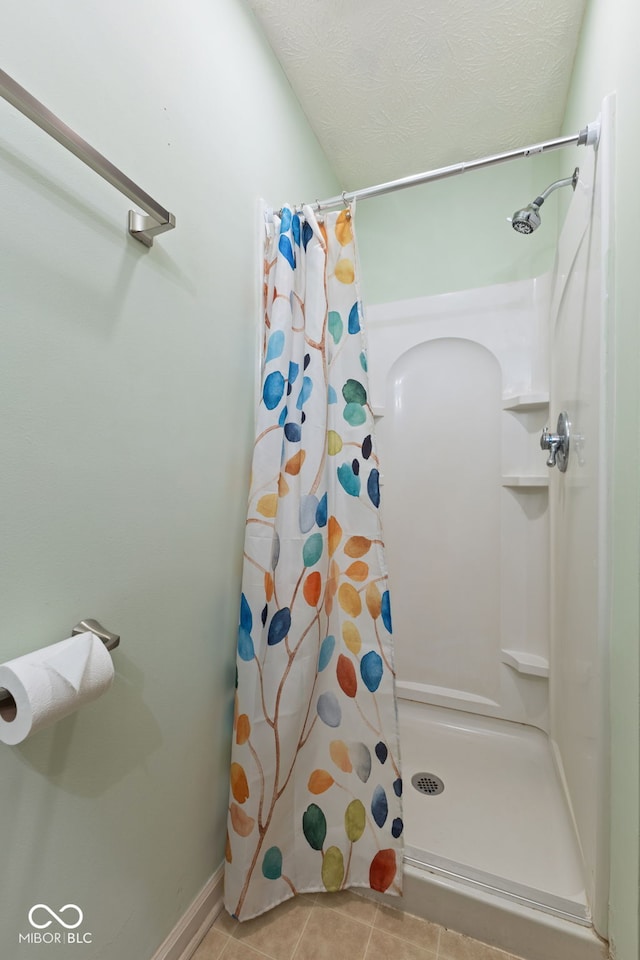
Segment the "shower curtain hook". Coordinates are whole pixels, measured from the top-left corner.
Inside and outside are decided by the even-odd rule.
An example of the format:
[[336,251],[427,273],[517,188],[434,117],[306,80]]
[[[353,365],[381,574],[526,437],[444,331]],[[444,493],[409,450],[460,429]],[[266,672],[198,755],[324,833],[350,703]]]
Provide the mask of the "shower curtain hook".
[[351,219],[351,209],[349,201],[347,201],[346,196],[346,190],[343,190],[341,196],[346,209],[346,215],[347,219]]

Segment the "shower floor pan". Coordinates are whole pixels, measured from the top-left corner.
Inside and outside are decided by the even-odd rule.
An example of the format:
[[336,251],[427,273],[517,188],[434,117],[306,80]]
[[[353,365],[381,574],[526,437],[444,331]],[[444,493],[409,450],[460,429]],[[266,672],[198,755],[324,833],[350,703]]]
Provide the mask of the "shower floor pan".
[[[563,960],[588,960],[605,955],[602,941],[593,932],[583,883],[580,853],[546,735],[531,727],[402,699],[398,702],[404,789],[403,798],[405,833],[405,910],[523,956],[544,960],[561,948]],[[432,791],[429,785],[434,777],[445,785],[443,790]]]

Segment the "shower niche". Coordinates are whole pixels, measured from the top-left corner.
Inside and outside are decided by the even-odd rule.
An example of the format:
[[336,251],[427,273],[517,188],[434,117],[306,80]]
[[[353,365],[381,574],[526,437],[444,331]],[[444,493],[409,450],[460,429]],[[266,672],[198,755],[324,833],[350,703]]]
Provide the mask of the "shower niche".
[[398,689],[400,697],[526,723],[548,731],[549,624],[547,586],[549,572],[548,469],[539,446],[539,435],[548,420],[547,335],[549,284],[538,279],[368,308],[370,382],[384,482],[382,508],[392,593]]

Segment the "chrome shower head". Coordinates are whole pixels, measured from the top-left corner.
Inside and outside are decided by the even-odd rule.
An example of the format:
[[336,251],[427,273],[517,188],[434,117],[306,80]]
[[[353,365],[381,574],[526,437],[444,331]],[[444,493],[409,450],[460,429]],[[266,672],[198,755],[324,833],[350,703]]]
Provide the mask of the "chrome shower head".
[[522,234],[530,234],[540,226],[541,220],[539,209],[551,192],[561,187],[571,185],[574,190],[578,181],[579,172],[579,168],[576,167],[572,176],[568,178],[562,179],[554,182],[539,196],[526,207],[515,212],[510,219],[513,229]]
[[514,213],[511,219],[512,228],[520,233],[529,234],[539,227],[541,223],[541,218],[539,214],[539,205],[534,201],[526,207]]

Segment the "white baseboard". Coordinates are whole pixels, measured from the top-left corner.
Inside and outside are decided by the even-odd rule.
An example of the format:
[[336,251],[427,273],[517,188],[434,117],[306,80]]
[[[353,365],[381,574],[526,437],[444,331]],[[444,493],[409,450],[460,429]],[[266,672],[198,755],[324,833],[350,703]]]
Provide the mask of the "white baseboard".
[[189,960],[202,939],[223,908],[222,894],[224,865],[221,864],[183,915],[153,956],[152,960]]

